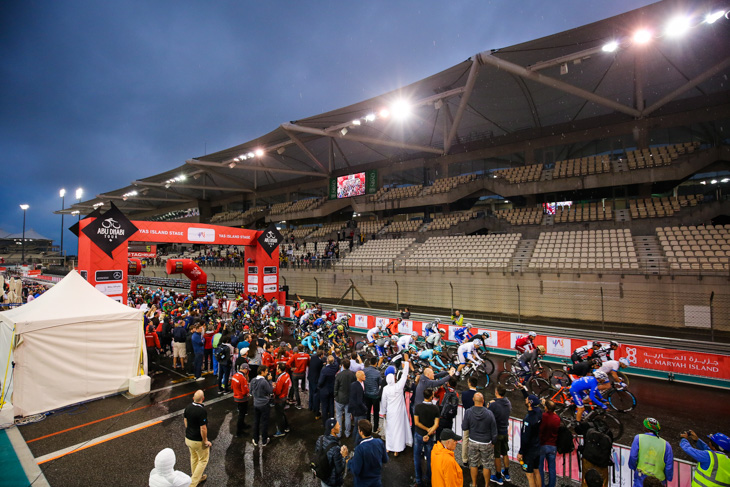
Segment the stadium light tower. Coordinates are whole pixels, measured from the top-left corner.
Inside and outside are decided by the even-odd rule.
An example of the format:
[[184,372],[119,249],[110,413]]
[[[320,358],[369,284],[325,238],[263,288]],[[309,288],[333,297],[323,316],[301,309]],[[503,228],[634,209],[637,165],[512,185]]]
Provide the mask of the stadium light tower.
[[59,196],[61,197],[62,201],[61,224],[61,229],[60,248],[62,256],[63,256],[63,252],[64,222],[64,215],[63,211],[65,208],[65,198],[66,190],[62,188],[59,192]]
[[25,262],[25,234],[26,216],[26,212],[30,205],[26,204],[21,204],[19,205],[23,212],[23,219],[22,242],[22,262],[21,262],[24,266]]

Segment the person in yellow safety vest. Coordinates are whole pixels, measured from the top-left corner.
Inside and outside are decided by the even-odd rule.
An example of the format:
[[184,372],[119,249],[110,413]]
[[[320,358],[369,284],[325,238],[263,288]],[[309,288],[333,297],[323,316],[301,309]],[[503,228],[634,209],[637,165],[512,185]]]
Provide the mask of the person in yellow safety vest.
[[655,418],[647,418],[642,422],[646,432],[635,436],[631,448],[628,466],[634,473],[632,487],[643,487],[644,479],[649,476],[657,478],[665,485],[673,479],[673,452],[669,443],[659,437],[660,425]]
[[454,315],[451,316],[452,323],[455,325],[460,327],[463,326],[463,321],[464,319],[459,310],[455,310]]
[[730,439],[727,435],[720,433],[709,435],[709,446],[697,437],[694,431],[690,430],[680,435],[682,439],[680,445],[684,452],[698,462],[692,481],[692,487],[725,487],[730,486],[730,459],[728,455],[730,451]]

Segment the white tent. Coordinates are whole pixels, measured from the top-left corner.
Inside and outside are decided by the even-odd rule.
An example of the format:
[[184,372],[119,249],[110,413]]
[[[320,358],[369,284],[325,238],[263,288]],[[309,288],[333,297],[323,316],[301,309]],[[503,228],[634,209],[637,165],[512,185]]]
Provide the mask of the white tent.
[[[66,277],[38,298],[13,310],[0,313],[0,379],[2,383],[2,402],[12,402],[15,415],[23,416],[44,412],[128,389],[130,379],[139,375],[141,358],[144,353],[143,312],[126,306],[108,297],[93,287],[75,271],[71,271]],[[15,362],[14,370],[7,362]]]

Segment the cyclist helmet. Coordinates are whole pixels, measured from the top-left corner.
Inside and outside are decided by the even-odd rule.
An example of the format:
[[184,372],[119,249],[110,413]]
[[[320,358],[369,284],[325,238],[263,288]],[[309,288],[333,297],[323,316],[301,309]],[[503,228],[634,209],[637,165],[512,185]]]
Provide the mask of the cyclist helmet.
[[595,358],[591,360],[591,364],[596,367],[600,367],[602,364],[602,362],[600,358]]
[[439,331],[439,333],[443,335],[446,334],[446,331],[442,329],[437,330]]
[[352,315],[351,314],[347,314],[347,318],[348,320],[352,318]]
[[528,334],[529,337],[534,338],[537,336],[536,332],[532,331],[531,330]]
[[544,346],[542,345],[538,345],[537,348],[537,350],[540,355],[544,355],[546,352],[546,350]]
[[608,376],[605,372],[598,370],[597,370],[593,372],[594,377],[596,378],[598,382],[604,383],[609,381],[609,377]]
[[436,318],[433,322],[433,323],[438,324],[442,323],[441,322],[439,318]]
[[442,347],[440,346],[438,346],[434,348],[434,352],[437,353],[441,353],[442,351]]
[[338,325],[337,328],[338,331],[343,331],[344,329],[345,328],[341,325]]
[[719,447],[719,449],[726,453],[730,452],[730,437],[724,434],[720,433],[716,433],[714,434],[708,435],[708,437],[712,443]]
[[613,341],[610,342],[610,347],[613,348],[618,348],[619,344],[617,343],[619,342]]
[[398,340],[398,336],[396,335],[392,335],[391,337],[391,341],[393,342],[397,342]]
[[490,337],[490,333],[486,331],[482,332],[481,335],[485,338],[483,339],[488,339]]
[[645,419],[644,418],[643,425],[647,430],[655,432],[659,432],[661,428],[659,423],[656,419],[649,417]]
[[338,311],[336,310],[338,309],[334,308],[333,307],[332,312],[336,312],[335,313]]
[[415,331],[412,331],[410,335],[415,339],[417,339],[418,335],[419,334]]
[[592,345],[595,349],[597,347],[599,348],[603,345],[600,342],[596,341],[595,340],[592,344]]
[[620,359],[619,360],[620,365],[627,367],[631,365],[631,363],[628,358],[624,357]]
[[480,339],[477,339],[473,340],[474,345],[478,347],[481,346],[482,346],[482,341]]

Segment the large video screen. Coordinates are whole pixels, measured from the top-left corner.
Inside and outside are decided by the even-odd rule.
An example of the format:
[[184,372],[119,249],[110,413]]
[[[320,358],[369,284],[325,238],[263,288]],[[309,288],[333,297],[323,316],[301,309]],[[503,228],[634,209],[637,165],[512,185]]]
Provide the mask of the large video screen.
[[543,203],[544,214],[555,214],[558,207],[571,207],[573,203],[572,201],[560,201],[562,202],[548,203]]
[[337,198],[345,198],[364,195],[366,191],[366,177],[365,172],[362,172],[337,178]]

